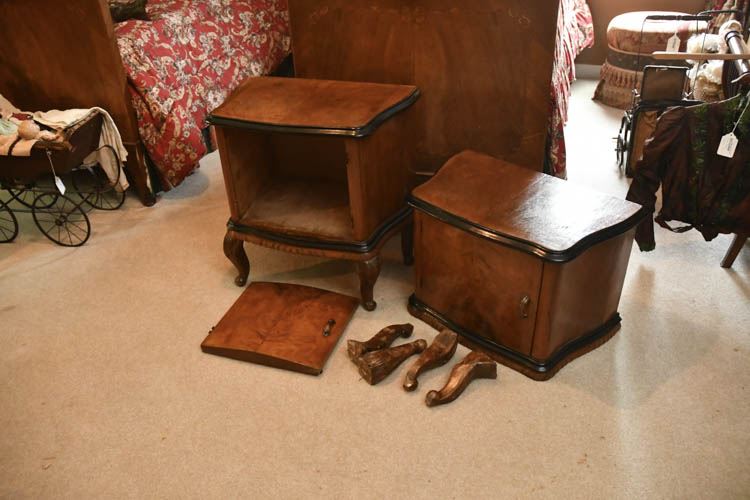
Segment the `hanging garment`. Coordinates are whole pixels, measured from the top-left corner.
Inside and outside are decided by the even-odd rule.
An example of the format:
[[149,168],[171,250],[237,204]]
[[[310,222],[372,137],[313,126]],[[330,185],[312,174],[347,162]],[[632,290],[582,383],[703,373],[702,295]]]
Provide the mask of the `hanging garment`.
[[[725,101],[688,107],[670,108],[658,119],[654,135],[646,144],[642,158],[636,165],[633,180],[626,198],[655,211],[656,194],[661,184],[662,190],[662,208],[654,220],[661,226],[676,232],[686,231],[694,227],[709,241],[720,233],[750,233],[750,109],[750,97],[740,95]],[[635,237],[641,251],[653,250],[655,246],[653,222],[648,218],[637,227]],[[717,153],[722,137],[734,130],[738,142],[731,159]],[[671,228],[668,221],[681,221],[689,225],[677,228]]]

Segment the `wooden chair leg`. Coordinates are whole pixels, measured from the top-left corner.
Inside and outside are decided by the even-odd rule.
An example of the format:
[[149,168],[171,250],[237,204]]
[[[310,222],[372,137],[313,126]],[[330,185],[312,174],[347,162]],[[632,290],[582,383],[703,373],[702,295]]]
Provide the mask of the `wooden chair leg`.
[[731,268],[735,259],[744,245],[748,238],[748,234],[736,234],[733,241],[731,245],[727,251],[721,263],[721,267],[726,268]]

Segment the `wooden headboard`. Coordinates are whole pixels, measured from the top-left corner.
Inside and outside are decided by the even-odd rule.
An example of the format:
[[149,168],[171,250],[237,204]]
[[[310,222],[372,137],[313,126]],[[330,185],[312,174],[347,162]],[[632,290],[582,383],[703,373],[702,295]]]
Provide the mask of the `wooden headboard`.
[[0,0],[0,93],[18,107],[28,111],[55,109],[102,107],[112,115],[129,152],[129,174],[143,203],[153,204],[153,194],[149,193],[142,147],[140,143],[135,115],[127,91],[126,75],[115,39],[113,25],[106,0]]
[[435,171],[451,156],[465,149],[474,149],[538,171],[543,169],[550,103],[550,94],[556,35],[558,0],[338,0],[289,0],[295,70],[298,77],[415,84],[423,93],[415,108],[418,119],[417,144],[417,169],[423,172]]

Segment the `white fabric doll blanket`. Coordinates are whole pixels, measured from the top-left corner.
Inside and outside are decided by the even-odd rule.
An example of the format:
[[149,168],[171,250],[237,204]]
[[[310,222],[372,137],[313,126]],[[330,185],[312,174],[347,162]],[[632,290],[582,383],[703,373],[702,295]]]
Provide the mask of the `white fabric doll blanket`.
[[[57,130],[61,130],[70,127],[83,120],[87,119],[93,114],[98,113],[102,114],[103,122],[99,143],[100,148],[107,145],[114,149],[123,163],[127,158],[127,151],[123,144],[118,130],[108,111],[98,107],[86,109],[53,110],[45,112],[35,112],[33,116],[35,121]],[[99,163],[104,171],[112,182],[118,180],[120,189],[124,191],[129,185],[123,170],[118,172],[121,168],[111,153],[105,149],[101,149],[92,153],[84,159],[84,166],[92,165]]]

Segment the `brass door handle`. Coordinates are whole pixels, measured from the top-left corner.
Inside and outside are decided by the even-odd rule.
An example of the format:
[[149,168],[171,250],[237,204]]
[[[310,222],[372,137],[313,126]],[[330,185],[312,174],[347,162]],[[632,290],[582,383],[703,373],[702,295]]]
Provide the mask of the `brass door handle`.
[[522,318],[528,318],[529,314],[529,306],[531,302],[531,300],[529,296],[528,295],[524,295],[520,302],[520,314]]

